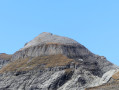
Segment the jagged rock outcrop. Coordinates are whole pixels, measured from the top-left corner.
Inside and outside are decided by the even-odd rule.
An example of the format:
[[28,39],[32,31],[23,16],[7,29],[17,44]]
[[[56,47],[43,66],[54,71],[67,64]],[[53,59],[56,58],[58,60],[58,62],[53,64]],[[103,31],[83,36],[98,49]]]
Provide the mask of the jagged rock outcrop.
[[98,84],[98,85],[94,87],[86,88],[86,90],[118,90],[119,88],[119,69],[116,70],[115,68],[115,70],[111,70],[105,73],[102,78],[101,78],[99,82],[101,82],[101,84]]
[[87,88],[84,90],[118,90],[119,88],[119,80],[118,82],[119,74],[119,70],[117,69],[118,70],[114,69],[116,70],[111,70],[105,73],[102,78],[97,82],[101,83],[99,84],[98,85],[94,87]]
[[21,49],[13,54],[10,62],[0,69],[0,90],[83,90],[86,88],[97,86],[108,82],[110,79],[112,75],[108,75],[109,72],[114,73],[115,73],[115,70],[118,70],[118,67],[114,65],[105,58],[106,57],[96,55],[91,52],[85,47],[76,41],[69,38],[51,34],[51,33],[44,32],[31,41],[25,44],[25,46]]

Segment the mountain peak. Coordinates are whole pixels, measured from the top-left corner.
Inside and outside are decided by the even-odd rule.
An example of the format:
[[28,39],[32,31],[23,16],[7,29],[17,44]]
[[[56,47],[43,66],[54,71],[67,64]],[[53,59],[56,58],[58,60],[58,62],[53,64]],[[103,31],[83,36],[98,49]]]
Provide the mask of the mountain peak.
[[21,49],[23,49],[28,48],[32,46],[36,46],[42,44],[52,43],[63,44],[80,44],[78,42],[72,39],[66,37],[55,35],[51,33],[48,32],[44,32],[40,34],[32,40],[26,44],[24,48]]
[[[0,90],[29,90],[81,90],[95,90],[95,86],[102,85],[105,89],[104,85],[107,85],[104,83],[116,82],[113,80],[118,80],[119,73],[115,74],[115,72],[118,72],[117,68],[118,67],[105,59],[107,58],[100,56],[96,55],[91,52],[85,47],[74,40],[66,37],[55,35],[51,33],[44,32],[40,34],[35,38],[26,44],[25,47],[11,55],[11,56],[4,54],[0,54]],[[88,87],[94,87],[94,89],[90,88]],[[107,89],[111,90],[110,87]],[[118,87],[117,89],[114,90],[118,90]]]
[[48,35],[54,35],[52,33],[48,32],[43,32],[40,34],[38,35],[45,35],[43,36]]

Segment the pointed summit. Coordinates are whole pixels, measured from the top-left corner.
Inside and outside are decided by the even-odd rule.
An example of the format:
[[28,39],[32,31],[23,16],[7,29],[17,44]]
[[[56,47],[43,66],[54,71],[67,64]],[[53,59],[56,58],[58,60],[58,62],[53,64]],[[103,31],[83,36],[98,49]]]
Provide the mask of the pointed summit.
[[18,51],[13,55],[12,60],[16,60],[21,58],[32,57],[43,56],[52,55],[56,55],[60,54],[70,57],[74,57],[89,56],[89,54],[92,54],[89,50],[82,45],[80,44],[76,41],[70,38],[61,36],[55,35],[51,33],[45,32],[44,32],[40,34],[32,40],[26,44],[25,45],[23,48]]
[[53,33],[44,32],[40,34],[35,38],[26,44],[24,48],[21,49],[23,49],[28,48],[32,46],[37,46],[38,45],[51,43],[60,44],[80,44],[78,42],[72,39],[66,37],[55,35],[51,34]]
[[52,33],[48,32],[43,32],[39,35],[54,35]]

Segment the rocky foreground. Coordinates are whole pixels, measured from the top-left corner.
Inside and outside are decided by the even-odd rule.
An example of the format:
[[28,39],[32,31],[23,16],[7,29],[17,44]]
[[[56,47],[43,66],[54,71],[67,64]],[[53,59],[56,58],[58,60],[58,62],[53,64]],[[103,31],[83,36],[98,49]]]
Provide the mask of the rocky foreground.
[[[115,82],[115,77],[118,78],[118,74],[119,68],[107,60],[104,56],[100,56],[96,55],[91,52],[85,47],[74,40],[69,38],[51,34],[51,33],[44,32],[29,42],[25,44],[25,46],[21,49],[13,54],[14,55],[0,54],[0,90],[85,90],[103,90],[101,89],[98,88],[103,86],[109,83],[117,82],[117,78]],[[109,89],[112,90],[117,90],[115,89]],[[104,90],[108,90],[106,89],[102,89]]]

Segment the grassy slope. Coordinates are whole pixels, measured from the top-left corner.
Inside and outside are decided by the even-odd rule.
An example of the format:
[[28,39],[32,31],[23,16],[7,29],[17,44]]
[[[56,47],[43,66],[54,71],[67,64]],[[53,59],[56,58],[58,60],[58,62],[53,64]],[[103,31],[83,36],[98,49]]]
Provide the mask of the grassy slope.
[[74,60],[72,59],[70,59],[65,56],[61,55],[54,55],[50,56],[44,56],[32,58],[29,57],[29,58],[20,59],[13,62],[11,62],[5,66],[0,70],[0,74],[1,73],[12,71],[24,71],[31,70],[37,67],[42,65],[43,66],[46,68],[51,67],[60,66],[64,66],[68,64]]
[[0,55],[0,59],[8,60],[11,59],[12,55],[8,55],[8,54],[3,53],[1,54]]

